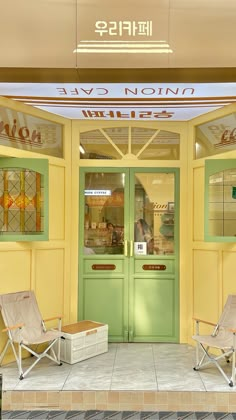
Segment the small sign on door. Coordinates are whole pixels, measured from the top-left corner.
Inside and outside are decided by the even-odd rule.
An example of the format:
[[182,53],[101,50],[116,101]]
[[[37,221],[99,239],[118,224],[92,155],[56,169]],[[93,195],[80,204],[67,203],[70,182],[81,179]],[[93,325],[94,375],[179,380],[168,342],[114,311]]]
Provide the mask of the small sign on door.
[[134,254],[137,255],[147,255],[147,243],[145,242],[134,242]]

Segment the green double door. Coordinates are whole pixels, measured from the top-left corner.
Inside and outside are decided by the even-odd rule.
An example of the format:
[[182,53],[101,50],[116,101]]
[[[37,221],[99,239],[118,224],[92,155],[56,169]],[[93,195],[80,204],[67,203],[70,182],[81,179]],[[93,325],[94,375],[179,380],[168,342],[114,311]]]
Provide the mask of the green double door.
[[128,169],[112,168],[82,168],[80,175],[79,282],[79,318],[106,323],[109,327],[109,341],[136,342],[179,342],[179,290],[178,286],[179,266],[178,248],[179,216],[179,173],[177,168],[132,168]]

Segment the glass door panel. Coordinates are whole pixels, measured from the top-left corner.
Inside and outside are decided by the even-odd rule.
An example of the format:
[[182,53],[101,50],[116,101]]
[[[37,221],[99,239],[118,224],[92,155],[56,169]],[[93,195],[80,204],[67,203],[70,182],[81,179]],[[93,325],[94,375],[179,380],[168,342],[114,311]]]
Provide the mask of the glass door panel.
[[137,173],[135,177],[134,220],[135,218],[134,237],[134,255],[170,254],[174,254],[174,199],[175,179],[173,173]]
[[124,191],[125,173],[119,173],[89,172],[85,174],[85,190],[84,213],[84,254],[123,254],[124,248]]

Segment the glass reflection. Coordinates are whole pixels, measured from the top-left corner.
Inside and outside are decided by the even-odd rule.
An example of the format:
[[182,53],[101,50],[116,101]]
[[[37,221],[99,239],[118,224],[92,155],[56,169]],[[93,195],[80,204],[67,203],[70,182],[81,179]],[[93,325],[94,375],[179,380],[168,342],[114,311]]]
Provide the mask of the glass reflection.
[[208,218],[209,234],[212,236],[236,236],[236,169],[228,169],[214,174],[209,177],[209,183],[208,187],[209,191],[208,214]]
[[140,173],[136,174],[135,185],[135,212],[134,216],[135,220],[134,233],[134,255],[140,255],[165,254],[174,254],[174,217],[175,213],[174,202],[174,174],[170,173]]
[[124,185],[125,173],[87,173],[85,176],[85,185],[84,232],[84,254],[88,255],[97,254],[123,254],[124,244]]

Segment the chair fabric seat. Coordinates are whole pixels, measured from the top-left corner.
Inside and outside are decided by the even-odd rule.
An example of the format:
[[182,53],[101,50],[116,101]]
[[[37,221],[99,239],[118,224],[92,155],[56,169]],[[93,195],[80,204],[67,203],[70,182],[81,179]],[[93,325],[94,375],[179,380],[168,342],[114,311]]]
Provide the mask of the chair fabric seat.
[[[34,335],[32,335],[32,330],[30,335],[28,333],[24,332],[24,328],[22,328],[21,332],[22,333],[17,335],[19,336],[15,336],[14,341],[15,342],[19,344],[20,343],[24,343],[22,344],[29,345],[40,344],[52,341],[58,338],[62,335],[60,332],[56,331],[49,331],[43,332],[40,334],[38,333]],[[29,337],[29,335],[30,336],[30,340]]]
[[192,338],[198,342],[210,347],[227,350],[233,348],[233,342],[232,333],[231,336],[226,339],[216,336],[198,335],[194,335]]

